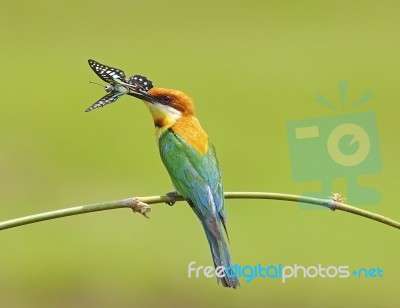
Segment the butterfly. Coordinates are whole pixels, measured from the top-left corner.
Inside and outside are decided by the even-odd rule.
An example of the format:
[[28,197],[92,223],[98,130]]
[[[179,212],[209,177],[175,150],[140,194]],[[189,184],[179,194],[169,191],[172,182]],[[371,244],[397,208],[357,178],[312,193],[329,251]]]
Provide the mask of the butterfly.
[[153,84],[151,80],[150,81],[147,77],[140,75],[134,75],[128,79],[128,83],[133,86],[136,91],[143,90],[147,92],[148,91],[152,88],[153,88]]
[[86,109],[86,113],[100,107],[104,107],[106,105],[114,102],[120,97],[125,94],[129,94],[131,91],[136,92],[141,90],[143,91],[147,91],[153,87],[152,82],[144,76],[139,75],[135,75],[131,77],[127,80],[123,71],[119,69],[104,65],[96,61],[89,59],[88,61],[89,65],[92,69],[101,79],[109,84],[105,87],[105,91],[109,93]]
[[85,110],[85,112],[89,112],[97,108],[102,107],[103,107],[108,104],[115,102],[118,98],[124,94],[128,93],[130,91],[126,87],[118,85],[109,85],[105,87],[106,92],[110,92],[104,96],[99,100],[90,106]]

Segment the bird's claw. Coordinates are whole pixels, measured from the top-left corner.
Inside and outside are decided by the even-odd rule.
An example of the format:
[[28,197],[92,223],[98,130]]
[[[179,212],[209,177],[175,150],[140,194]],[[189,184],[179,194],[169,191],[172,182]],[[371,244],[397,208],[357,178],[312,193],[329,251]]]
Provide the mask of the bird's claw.
[[150,217],[146,214],[150,212],[151,212],[151,207],[147,204],[143,202],[142,202],[136,198],[133,198],[131,202],[131,206],[130,206],[133,211],[133,212],[142,214],[144,217],[148,218]]
[[176,203],[177,199],[180,195],[175,191],[171,192],[169,192],[165,194],[171,199],[167,201],[165,203],[170,206],[172,206]]

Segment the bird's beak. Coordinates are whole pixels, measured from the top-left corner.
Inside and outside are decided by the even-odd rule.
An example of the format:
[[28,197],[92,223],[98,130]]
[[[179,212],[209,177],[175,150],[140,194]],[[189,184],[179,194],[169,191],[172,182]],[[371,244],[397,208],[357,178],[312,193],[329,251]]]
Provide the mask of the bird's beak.
[[128,83],[123,84],[129,89],[129,90],[127,94],[131,96],[135,97],[150,103],[155,103],[156,101],[156,97],[155,97],[149,93],[149,90],[153,88],[153,84],[151,80],[150,81],[147,77],[140,75],[134,75],[128,79]]
[[139,99],[144,100],[150,103],[154,103],[156,102],[156,98],[146,91],[140,88],[134,87],[129,87],[130,91],[127,94],[131,96],[135,97]]
[[138,90],[130,88],[129,94],[128,92],[127,94],[134,97],[135,97],[139,99],[148,101],[149,102],[154,102],[154,98],[148,92],[141,89]]

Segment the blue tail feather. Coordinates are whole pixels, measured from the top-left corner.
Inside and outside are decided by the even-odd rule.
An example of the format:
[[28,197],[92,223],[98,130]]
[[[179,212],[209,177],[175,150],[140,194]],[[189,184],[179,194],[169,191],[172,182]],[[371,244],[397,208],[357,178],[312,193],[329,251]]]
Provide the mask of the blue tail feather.
[[[214,264],[214,267],[223,266],[226,270],[231,264],[230,254],[224,237],[222,236],[222,240],[218,240],[207,228],[205,225],[203,225],[211,251]],[[217,277],[219,283],[220,281],[224,287],[236,288],[240,286],[239,280],[236,276],[231,278],[225,275],[225,276],[221,278]]]

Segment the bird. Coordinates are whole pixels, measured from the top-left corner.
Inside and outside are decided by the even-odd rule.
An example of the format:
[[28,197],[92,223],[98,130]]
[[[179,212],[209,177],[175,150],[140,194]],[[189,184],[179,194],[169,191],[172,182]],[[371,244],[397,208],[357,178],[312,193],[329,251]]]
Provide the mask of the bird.
[[[175,203],[175,198],[179,195],[183,197],[197,216],[203,226],[210,249],[215,269],[222,266],[227,270],[231,265],[231,258],[223,230],[223,228],[229,241],[226,225],[227,218],[225,206],[223,186],[220,169],[213,144],[209,141],[209,137],[202,127],[196,116],[193,99],[183,92],[178,90],[154,87],[144,90],[139,83],[129,95],[141,99],[147,106],[154,122],[157,143],[162,161],[168,172],[176,191],[167,194],[171,200],[169,204]],[[229,275],[217,275],[217,281],[225,287],[236,288],[240,286],[237,276],[229,269]]]

